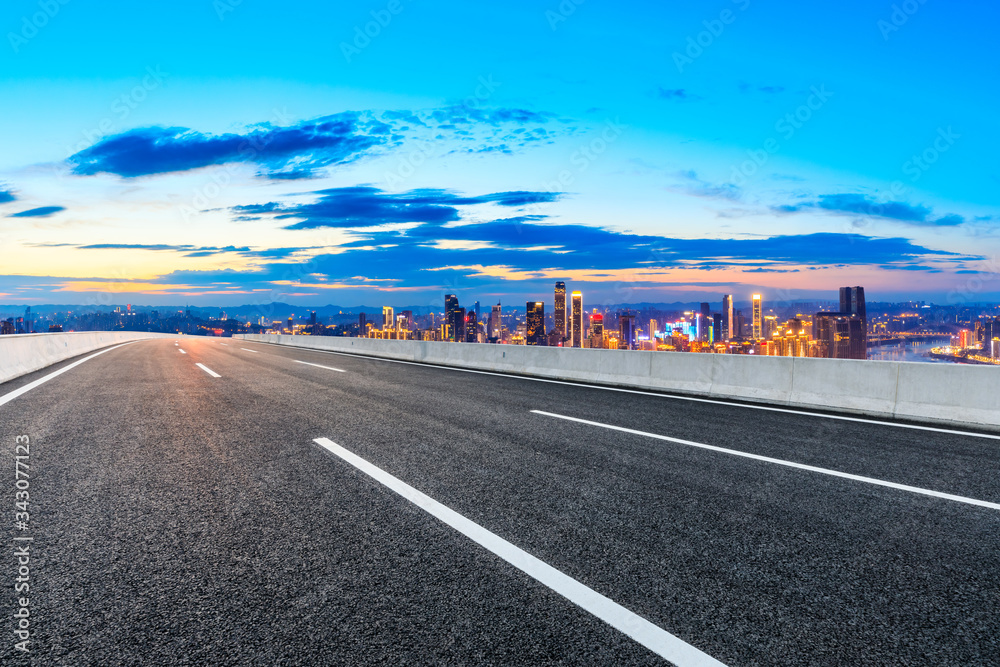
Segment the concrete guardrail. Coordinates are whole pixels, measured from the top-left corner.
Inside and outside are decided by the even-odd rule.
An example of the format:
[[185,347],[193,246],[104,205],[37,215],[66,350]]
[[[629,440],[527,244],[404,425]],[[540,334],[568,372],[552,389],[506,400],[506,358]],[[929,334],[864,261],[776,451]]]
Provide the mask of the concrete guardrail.
[[783,406],[790,406],[1000,431],[1000,369],[991,366],[731,355],[579,349],[526,346],[405,341],[358,338],[270,335],[237,335],[246,340],[418,362],[546,378],[740,400]]
[[75,356],[119,343],[150,338],[177,337],[177,335],[140,332],[77,332],[73,333],[47,333],[8,335],[0,336],[0,383],[5,382]]

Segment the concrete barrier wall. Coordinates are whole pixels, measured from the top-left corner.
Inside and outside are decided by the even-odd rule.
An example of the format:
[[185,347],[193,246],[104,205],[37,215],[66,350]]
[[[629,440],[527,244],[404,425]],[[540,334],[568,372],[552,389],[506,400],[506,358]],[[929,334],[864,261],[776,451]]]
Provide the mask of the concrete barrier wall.
[[828,410],[885,418],[896,418],[1000,431],[1000,368],[974,365],[768,357],[730,355],[573,349],[506,345],[466,344],[350,338],[274,335],[244,335],[246,340],[483,370],[626,387],[652,389],[709,397],[730,398],[775,405]]
[[0,383],[7,381],[72,357],[115,344],[135,340],[164,337],[177,337],[177,335],[139,332],[78,332],[76,333],[48,333],[0,336]]

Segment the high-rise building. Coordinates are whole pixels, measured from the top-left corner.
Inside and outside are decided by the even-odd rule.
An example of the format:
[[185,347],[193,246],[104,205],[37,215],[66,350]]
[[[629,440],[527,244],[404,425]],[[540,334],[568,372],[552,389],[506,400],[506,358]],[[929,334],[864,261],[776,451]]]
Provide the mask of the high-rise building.
[[572,303],[571,307],[572,311],[571,319],[572,347],[579,348],[583,346],[583,332],[584,328],[583,321],[583,316],[582,293],[578,291],[573,291],[571,295]]
[[636,315],[626,311],[619,314],[619,349],[636,349],[635,323]]
[[601,349],[605,347],[604,340],[604,329],[603,314],[595,312],[590,314],[590,325],[588,341],[588,347],[595,349]]
[[544,327],[545,323],[544,310],[544,302],[532,302],[530,301],[526,303],[527,322],[525,339],[526,345],[544,345],[546,340]]
[[394,311],[393,307],[389,306],[383,306],[383,322],[382,326],[383,330],[387,330],[395,327],[395,320]]
[[722,333],[723,323],[723,313],[715,313],[713,316],[712,339],[713,342],[719,342],[725,340]]
[[965,349],[974,347],[978,347],[974,331],[965,329],[959,331],[959,347]]
[[655,338],[655,335],[658,330],[658,323],[656,319],[651,319],[649,325],[649,339],[652,340]]
[[981,337],[984,342],[982,348],[984,352],[989,352],[991,348],[991,341],[995,338],[1000,338],[1000,317],[996,318],[988,319],[982,322],[982,330]]
[[479,325],[476,314],[474,310],[470,310],[465,317],[465,341],[468,342],[474,343],[478,342]]
[[566,288],[564,282],[560,281],[555,283],[554,304],[554,332],[563,338],[567,338],[566,313]]
[[498,340],[501,336],[501,305],[500,302],[492,307],[489,325],[489,338],[493,340]]
[[867,347],[867,333],[868,325],[867,321],[864,288],[860,286],[852,287],[840,287],[840,312],[855,315],[861,320],[865,341]]
[[604,315],[596,312],[590,315],[590,319],[591,327],[590,332],[591,336],[603,337],[604,333]]
[[[455,294],[445,294],[445,319],[448,329],[448,339],[457,342],[464,340],[464,311],[461,315],[461,323],[459,320],[459,302]],[[459,336],[459,329],[461,329],[463,335]]]
[[837,312],[817,312],[813,320],[813,337],[818,343],[820,356],[838,359],[866,359],[867,351],[862,320],[856,315]]
[[1000,338],[993,338],[990,342],[991,357],[995,359],[1000,359]]
[[462,342],[466,340],[466,315],[465,308],[459,306],[452,312],[452,318],[454,322],[453,328],[451,329],[452,337],[455,342]]
[[760,340],[762,337],[762,298],[760,294],[755,294],[752,296],[753,312],[752,335],[754,340]]
[[361,312],[358,319],[359,329],[362,335],[365,333],[366,326],[367,322],[366,314],[363,312]]
[[705,342],[709,341],[711,337],[710,333],[710,329],[712,325],[711,308],[710,303],[703,301],[700,305],[700,311],[697,323],[697,336],[700,341]]
[[724,295],[722,302],[721,325],[721,336],[720,340],[724,341],[728,341],[737,336],[734,308],[732,295]]

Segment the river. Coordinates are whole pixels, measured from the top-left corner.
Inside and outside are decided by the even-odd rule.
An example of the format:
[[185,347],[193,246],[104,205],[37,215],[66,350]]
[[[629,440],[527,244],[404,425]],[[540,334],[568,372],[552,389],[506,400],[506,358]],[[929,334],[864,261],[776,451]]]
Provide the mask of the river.
[[934,347],[938,347],[947,344],[947,340],[935,340],[909,343],[905,342],[868,348],[868,360],[920,362],[937,363],[955,363],[950,361],[923,356]]

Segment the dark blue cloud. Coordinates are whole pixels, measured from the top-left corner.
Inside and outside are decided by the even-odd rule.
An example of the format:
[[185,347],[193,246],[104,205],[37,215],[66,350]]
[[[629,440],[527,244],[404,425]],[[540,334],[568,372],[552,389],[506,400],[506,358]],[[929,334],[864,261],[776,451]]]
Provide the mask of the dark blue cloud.
[[106,138],[70,157],[73,173],[86,176],[101,173],[111,173],[127,178],[186,171],[220,164],[243,163],[260,165],[263,175],[271,179],[294,180],[317,177],[326,168],[355,161],[374,151],[398,146],[409,138],[418,139],[427,131],[435,132],[434,141],[456,140],[472,144],[468,151],[493,150],[508,152],[535,143],[550,141],[550,133],[539,126],[516,136],[509,146],[499,139],[515,126],[522,128],[556,122],[555,114],[515,108],[483,108],[473,105],[455,105],[428,111],[389,111],[376,115],[371,112],[346,112],[305,121],[284,128],[265,123],[249,127],[245,132],[213,135],[182,127],[154,127],[140,128]]
[[672,101],[694,101],[702,99],[701,97],[691,94],[687,90],[682,88],[670,89],[658,87],[655,95],[660,99]]
[[[385,258],[385,269],[403,270],[403,266],[502,265],[525,271],[552,270],[616,270],[636,268],[764,269],[770,271],[793,270],[803,265],[822,266],[839,265],[908,264],[919,258],[965,258],[954,253],[920,247],[903,238],[877,238],[854,234],[823,233],[744,239],[679,239],[624,233],[581,225],[528,224],[507,221],[444,227],[424,225],[404,232],[369,232],[347,247],[381,247],[338,254],[339,261],[350,261],[351,255],[364,256],[366,263]],[[488,246],[471,250],[445,250],[432,245],[440,241],[470,241]]]
[[[746,239],[677,239],[622,233],[576,225],[520,224],[501,221],[442,228],[427,224],[405,233],[358,232],[373,245],[387,241],[384,247],[366,248],[347,244],[340,252],[291,261],[274,261],[246,270],[177,271],[155,281],[216,289],[215,283],[223,281],[244,290],[254,289],[262,303],[274,300],[326,299],[330,294],[354,294],[353,299],[397,300],[411,296],[376,296],[383,290],[405,289],[407,294],[438,305],[441,293],[459,293],[500,298],[550,293],[554,273],[586,270],[594,279],[580,282],[589,295],[603,293],[598,299],[623,299],[616,285],[655,296],[674,287],[688,288],[689,282],[663,282],[662,268],[739,269],[749,278],[767,273],[815,270],[832,266],[884,266],[912,271],[939,272],[939,267],[974,258],[920,247],[903,238],[882,239],[853,234],[818,234]],[[473,249],[447,249],[433,245],[443,230],[448,238],[489,239],[490,246]],[[504,266],[519,272],[517,278],[499,277],[477,267]],[[699,285],[730,291],[734,283],[699,280]],[[539,241],[570,252],[538,250]],[[336,285],[349,291],[329,292],[323,287]]]
[[208,135],[185,128],[140,128],[104,139],[69,158],[76,175],[92,175],[103,172],[116,174],[128,178],[155,174],[187,171],[213,165],[238,162],[259,164],[274,178],[286,172],[296,176],[319,168],[353,161],[375,146],[385,143],[383,133],[371,130],[371,123],[363,123],[357,113],[343,113],[303,122],[289,127],[277,127],[267,124],[257,126],[243,134]]
[[286,258],[300,251],[314,249],[314,247],[292,247],[255,250],[245,246],[198,246],[186,244],[130,244],[110,243],[88,244],[58,243],[47,243],[45,244],[31,244],[37,247],[71,247],[84,250],[136,250],[165,251],[182,253],[186,257],[204,257],[228,253],[235,253],[248,258],[279,259]]
[[673,174],[682,181],[677,185],[667,186],[670,190],[698,197],[713,199],[721,199],[736,202],[741,200],[742,192],[739,187],[731,183],[716,184],[703,180],[695,170],[685,170]]
[[921,205],[914,205],[895,201],[879,202],[869,196],[855,193],[821,194],[818,201],[776,206],[771,209],[778,213],[794,213],[816,208],[839,214],[881,218],[893,220],[917,226],[956,226],[964,224],[966,220],[962,215],[950,214],[936,217],[931,208]]
[[0,204],[12,202],[18,198],[13,194],[13,191],[2,189],[0,189]]
[[19,218],[40,217],[47,217],[59,212],[66,210],[64,207],[58,206],[47,206],[45,207],[40,207],[11,214],[7,217]]
[[503,192],[471,197],[462,196],[441,189],[418,189],[398,194],[388,194],[375,187],[357,186],[316,191],[320,198],[314,203],[284,205],[274,202],[255,205],[236,206],[233,210],[243,220],[272,215],[276,220],[298,220],[287,225],[286,229],[339,228],[361,228],[396,223],[430,223],[436,225],[459,221],[461,217],[458,207],[485,204],[513,207],[552,202],[558,199],[560,193],[520,191]]

